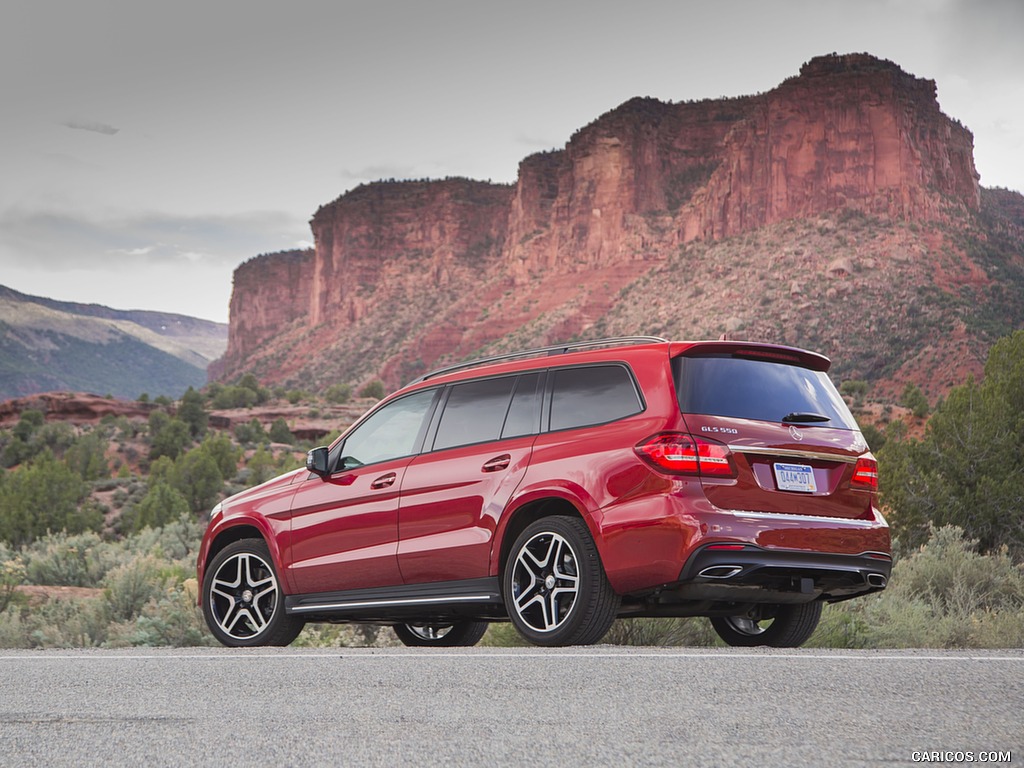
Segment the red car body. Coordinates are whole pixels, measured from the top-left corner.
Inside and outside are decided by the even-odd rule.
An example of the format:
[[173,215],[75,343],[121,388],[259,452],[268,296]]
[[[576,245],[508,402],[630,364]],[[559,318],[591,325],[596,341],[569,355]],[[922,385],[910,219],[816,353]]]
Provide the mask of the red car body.
[[[544,644],[594,642],[615,616],[710,616],[728,643],[799,645],[806,629],[782,631],[783,624],[816,624],[820,605],[884,589],[891,567],[889,529],[877,506],[877,467],[860,432],[826,376],[828,359],[799,349],[735,342],[670,342],[641,340],[595,348],[544,350],[517,359],[489,361],[423,378],[379,403],[309,465],[226,500],[215,509],[199,553],[198,574],[208,620],[218,638],[232,646],[286,641],[307,620],[381,622],[414,628],[413,644],[462,644],[449,630],[511,618],[530,640]],[[773,414],[770,419],[686,410],[679,391],[706,377],[716,390],[749,389],[739,409],[758,408],[761,383],[747,381],[754,373],[810,391],[815,410]],[[227,546],[263,541],[277,592],[258,606],[243,601],[245,579],[234,575],[260,554],[232,554],[213,588],[208,570]],[[383,422],[404,419],[418,434],[407,442],[397,426],[380,439],[398,441],[402,454],[360,464],[342,455],[347,440],[371,446],[374,414]],[[559,630],[581,606],[588,577],[606,604],[602,616],[570,631]],[[499,409],[480,404],[508,402],[501,435],[475,440]],[[569,570],[532,564],[564,544]],[[588,536],[597,554],[598,572],[583,576]],[[543,520],[556,517],[577,521],[545,533]],[[792,386],[769,382],[764,386],[785,401]],[[537,556],[517,542],[529,528],[533,534]],[[268,636],[259,627],[277,621],[288,628]],[[524,434],[503,435],[515,418]],[[636,403],[629,403],[627,380],[635,387]]]

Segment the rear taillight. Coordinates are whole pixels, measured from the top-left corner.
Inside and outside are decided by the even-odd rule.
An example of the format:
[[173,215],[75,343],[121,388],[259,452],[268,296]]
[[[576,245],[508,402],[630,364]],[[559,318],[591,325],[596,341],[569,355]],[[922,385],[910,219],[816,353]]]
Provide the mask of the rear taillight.
[[878,491],[878,478],[877,461],[872,458],[861,457],[857,460],[851,481],[851,487],[863,490],[874,491]]
[[732,477],[736,474],[731,461],[731,452],[727,446],[717,442],[691,436],[684,433],[671,432],[658,434],[637,445],[635,449],[639,456],[660,470],[676,474],[688,474],[709,476]]

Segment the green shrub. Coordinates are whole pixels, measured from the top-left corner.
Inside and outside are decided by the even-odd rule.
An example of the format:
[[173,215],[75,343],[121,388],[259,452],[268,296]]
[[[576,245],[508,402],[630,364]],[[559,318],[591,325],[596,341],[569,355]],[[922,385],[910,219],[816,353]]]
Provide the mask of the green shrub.
[[257,485],[261,484],[275,475],[276,463],[271,453],[262,446],[259,446],[247,463],[247,467],[249,471],[248,482],[253,485]]
[[903,392],[900,400],[900,404],[910,409],[915,417],[920,418],[924,418],[928,415],[930,408],[927,398],[919,387],[915,384],[911,382],[906,385]]
[[122,621],[134,619],[149,601],[157,598],[170,586],[161,575],[161,567],[165,564],[152,555],[134,558],[128,562],[109,571],[103,579],[104,597],[108,605],[109,615],[113,621]]
[[204,397],[190,386],[183,396],[177,411],[177,417],[189,426],[191,436],[195,439],[201,439],[206,433],[208,425],[208,414],[204,407]]
[[149,457],[151,461],[161,457],[176,459],[193,441],[189,426],[184,422],[173,417],[164,423],[162,419],[157,421],[161,423],[154,434],[153,429],[153,421],[152,416],[150,421],[151,439]]
[[179,518],[190,511],[188,502],[180,492],[165,482],[159,482],[150,488],[147,494],[137,506],[126,516],[129,529],[136,532],[148,527],[157,528]]
[[889,588],[880,594],[831,606],[823,613],[823,621],[809,643],[813,646],[910,648],[915,647],[953,648],[995,648],[1024,647],[1024,573],[1021,566],[1015,565],[1005,549],[997,554],[982,555],[976,551],[977,541],[966,538],[962,529],[949,526],[932,530],[930,540],[914,553],[895,562]]
[[283,417],[279,417],[272,424],[269,432],[269,436],[272,442],[291,445],[295,443],[295,438]]
[[351,386],[347,384],[333,384],[325,390],[324,397],[329,403],[341,404],[348,402],[351,397]]
[[64,530],[73,533],[97,529],[102,523],[102,517],[98,521],[94,511],[80,513],[79,506],[86,494],[87,487],[79,475],[54,457],[49,449],[44,449],[31,463],[12,472],[5,473],[0,486],[0,539],[18,546],[30,543],[47,532]]
[[63,532],[49,535],[36,541],[22,552],[25,562],[27,583],[55,586],[98,587],[108,571],[126,561],[130,556],[115,544],[103,541],[98,534],[91,532],[72,535]]
[[373,380],[365,385],[359,392],[359,397],[369,398],[373,398],[378,400],[383,398],[385,394],[385,390],[383,382],[379,380]]

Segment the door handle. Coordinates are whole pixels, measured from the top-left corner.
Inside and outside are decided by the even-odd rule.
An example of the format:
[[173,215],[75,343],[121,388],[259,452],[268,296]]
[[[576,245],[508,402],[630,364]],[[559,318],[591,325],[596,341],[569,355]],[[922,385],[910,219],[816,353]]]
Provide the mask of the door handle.
[[377,478],[370,485],[370,489],[382,489],[391,486],[395,482],[397,475],[392,472]]
[[485,472],[491,472],[503,470],[509,466],[511,459],[510,454],[505,454],[495,457],[484,463],[482,470]]

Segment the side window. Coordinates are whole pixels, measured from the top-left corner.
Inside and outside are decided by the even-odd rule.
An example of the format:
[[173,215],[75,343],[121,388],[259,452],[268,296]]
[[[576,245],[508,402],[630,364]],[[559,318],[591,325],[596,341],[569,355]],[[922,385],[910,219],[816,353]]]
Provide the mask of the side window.
[[609,422],[638,413],[643,409],[631,377],[625,366],[614,365],[559,369],[551,371],[553,377],[550,427],[551,431]]
[[500,437],[507,438],[528,435],[537,433],[539,428],[540,402],[539,382],[541,377],[539,373],[524,374],[519,377],[508,413]]
[[501,378],[479,380],[456,385],[452,387],[439,424],[433,446],[435,450],[451,447],[495,440],[499,438],[509,405],[516,377],[509,376]]
[[426,389],[390,403],[373,414],[345,439],[337,470],[348,469],[410,455],[414,452],[423,424],[437,391]]

